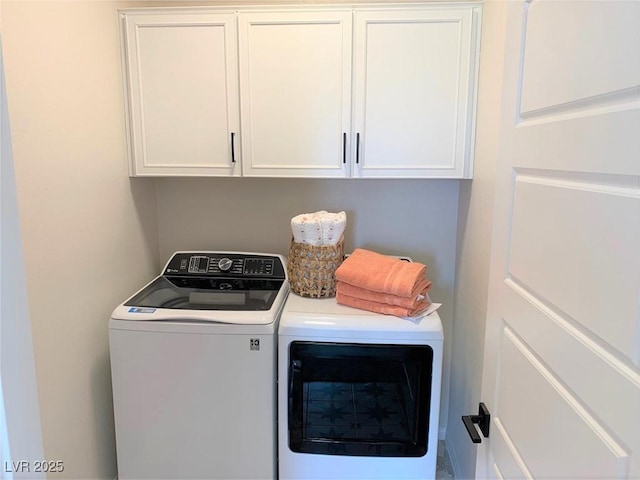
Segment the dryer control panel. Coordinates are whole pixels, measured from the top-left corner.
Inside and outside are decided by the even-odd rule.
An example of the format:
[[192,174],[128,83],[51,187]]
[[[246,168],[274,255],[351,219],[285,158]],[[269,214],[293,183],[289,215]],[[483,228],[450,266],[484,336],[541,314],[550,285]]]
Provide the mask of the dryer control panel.
[[256,254],[250,254],[215,252],[176,252],[168,262],[163,273],[172,276],[180,275],[204,277],[229,277],[258,278],[285,279],[284,267],[280,258],[276,256]]

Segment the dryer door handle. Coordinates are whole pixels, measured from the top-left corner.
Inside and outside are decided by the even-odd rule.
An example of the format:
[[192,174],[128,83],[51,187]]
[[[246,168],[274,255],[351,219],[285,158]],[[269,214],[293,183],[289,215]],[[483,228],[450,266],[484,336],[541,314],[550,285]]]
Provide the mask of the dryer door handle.
[[294,390],[296,389],[296,384],[300,382],[300,378],[302,367],[302,360],[294,360],[290,362],[289,371],[289,395],[290,399],[294,394]]
[[289,367],[289,387],[288,410],[288,426],[289,440],[290,444],[299,444],[302,442],[303,420],[302,416],[303,406],[302,360],[292,360]]

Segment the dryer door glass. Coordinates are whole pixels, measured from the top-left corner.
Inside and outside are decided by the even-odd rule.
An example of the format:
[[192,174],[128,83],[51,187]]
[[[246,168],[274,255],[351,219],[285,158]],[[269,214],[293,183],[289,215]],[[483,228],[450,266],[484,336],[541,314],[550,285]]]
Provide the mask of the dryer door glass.
[[420,457],[427,453],[433,351],[429,345],[393,345],[292,342],[289,351],[289,402],[288,413],[289,447],[294,452],[336,455],[402,457]]

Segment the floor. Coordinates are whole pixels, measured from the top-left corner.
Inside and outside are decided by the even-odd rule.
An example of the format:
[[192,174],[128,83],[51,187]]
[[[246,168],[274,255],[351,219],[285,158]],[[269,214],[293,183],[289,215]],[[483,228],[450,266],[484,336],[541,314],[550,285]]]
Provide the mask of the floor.
[[436,480],[455,480],[453,470],[448,454],[446,450],[444,441],[438,441],[438,454],[437,463]]

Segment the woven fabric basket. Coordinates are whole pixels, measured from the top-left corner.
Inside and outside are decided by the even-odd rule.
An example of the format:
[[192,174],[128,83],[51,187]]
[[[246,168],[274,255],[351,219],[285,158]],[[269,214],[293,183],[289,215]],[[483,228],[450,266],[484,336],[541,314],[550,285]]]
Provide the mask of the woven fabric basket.
[[342,264],[344,257],[344,237],[335,245],[315,246],[291,241],[287,269],[291,292],[304,297],[321,298],[334,297],[336,293],[335,271]]

